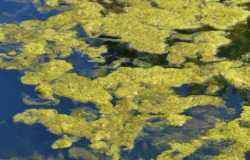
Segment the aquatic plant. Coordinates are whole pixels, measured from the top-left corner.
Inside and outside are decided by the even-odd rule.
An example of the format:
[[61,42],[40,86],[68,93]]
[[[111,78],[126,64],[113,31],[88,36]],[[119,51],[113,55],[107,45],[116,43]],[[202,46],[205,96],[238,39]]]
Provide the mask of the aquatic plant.
[[[35,90],[45,98],[55,101],[57,105],[61,97],[66,97],[83,103],[88,102],[94,103],[99,110],[100,117],[93,119],[88,119],[85,115],[96,117],[95,113],[89,112],[82,108],[77,109],[69,115],[58,113],[56,109],[41,109],[31,108],[14,116],[14,122],[21,122],[28,124],[41,123],[53,134],[61,135],[63,136],[52,144],[52,149],[66,148],[70,147],[83,136],[91,141],[90,147],[96,152],[111,156],[115,159],[119,159],[121,151],[134,149],[135,140],[144,136],[144,126],[152,127],[157,124],[150,122],[155,119],[161,119],[165,126],[173,126],[180,127],[193,117],[182,114],[186,110],[198,106],[214,106],[228,109],[223,98],[214,94],[220,87],[212,83],[207,85],[207,89],[211,94],[191,95],[185,97],[178,95],[174,88],[187,84],[197,83],[201,84],[206,83],[219,75],[236,88],[246,90],[250,90],[249,65],[246,60],[230,60],[226,58],[216,56],[220,47],[230,43],[230,39],[225,35],[238,23],[245,22],[250,13],[242,7],[249,1],[243,0],[227,0],[223,1],[201,0],[171,0],[167,1],[161,0],[111,0],[107,1],[69,0],[45,0],[44,4],[38,0],[32,2],[38,5],[38,11],[42,12],[56,9],[64,12],[53,16],[44,21],[38,20],[27,20],[17,24],[0,24],[0,41],[9,45],[19,44],[20,47],[5,53],[0,53],[0,68],[21,70],[25,72],[21,79],[22,83],[36,86]],[[244,154],[250,147],[250,143],[245,143],[249,138],[249,127],[240,125],[242,121],[249,124],[249,106],[243,106],[244,110],[239,118],[226,122],[219,119],[214,128],[208,130],[204,135],[183,143],[172,141],[168,143],[171,148],[158,155],[157,159],[181,159],[190,155],[209,141],[229,140],[235,142],[227,148],[235,151],[231,154],[227,154],[226,148],[221,154],[212,157],[228,159],[235,157],[240,159],[244,158]],[[160,66],[136,67],[122,67],[123,60],[118,59],[113,66],[114,70],[107,75],[94,79],[73,73],[74,65],[65,59],[73,54],[87,55],[92,62],[105,62],[105,54],[108,50],[108,42],[124,44],[131,50],[153,54],[168,54],[167,59],[170,65],[166,68]],[[82,29],[87,34],[80,37],[78,28]],[[98,41],[103,42],[96,46],[91,41]],[[69,149],[70,154],[79,150]],[[117,99],[115,104],[111,102],[114,97]],[[187,59],[198,59],[198,63]],[[96,159],[95,155],[88,155]],[[43,60],[45,56],[49,61]]]

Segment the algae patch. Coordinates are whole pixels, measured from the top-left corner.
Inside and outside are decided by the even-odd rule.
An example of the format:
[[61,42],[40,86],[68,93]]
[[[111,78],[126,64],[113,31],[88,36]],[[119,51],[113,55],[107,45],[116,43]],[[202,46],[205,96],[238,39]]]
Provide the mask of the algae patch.
[[[45,98],[58,104],[62,96],[82,103],[91,102],[95,104],[101,117],[97,117],[95,113],[87,110],[83,107],[75,110],[70,114],[61,114],[55,109],[42,109],[30,108],[14,116],[14,122],[21,122],[31,125],[39,122],[52,133],[63,136],[52,144],[52,149],[68,148],[73,146],[69,151],[71,157],[80,158],[85,155],[92,159],[98,158],[89,151],[76,148],[73,144],[84,137],[90,141],[89,147],[96,153],[111,156],[116,160],[121,158],[121,152],[133,150],[136,140],[145,136],[144,127],[157,127],[158,123],[150,122],[160,118],[165,126],[181,127],[193,117],[184,114],[185,110],[198,106],[211,106],[220,107],[229,110],[224,99],[212,94],[221,88],[218,84],[212,83],[214,78],[219,76],[235,87],[246,90],[250,90],[249,74],[249,66],[246,55],[240,60],[231,61],[226,58],[217,57],[218,48],[231,42],[226,36],[226,30],[232,30],[235,24],[246,20],[250,13],[241,6],[247,1],[241,0],[227,1],[197,0],[169,0],[168,2],[161,0],[146,1],[142,0],[117,0],[103,1],[69,0],[60,1],[56,0],[46,0],[37,7],[40,12],[56,9],[64,12],[50,17],[46,21],[36,20],[30,20],[24,21],[19,24],[0,24],[0,42],[8,44],[21,46],[0,54],[0,68],[21,70],[25,72],[21,79],[22,83],[35,86],[35,91]],[[195,137],[192,141],[182,143],[174,141],[167,143],[171,148],[158,155],[157,159],[181,159],[190,155],[209,141],[220,141],[226,139],[235,142],[227,148],[235,151],[227,156],[227,150],[222,150],[220,155],[212,157],[218,159],[236,156],[240,159],[244,158],[244,153],[249,147],[249,143],[243,144],[249,137],[249,127],[240,125],[243,122],[249,124],[249,107],[245,105],[239,118],[226,122],[219,120],[216,125],[201,136]],[[102,66],[113,69],[110,74],[93,79],[70,72],[76,66],[66,61],[67,57],[75,53],[82,55],[88,55],[91,61],[101,63],[106,61],[105,53],[109,51],[107,45],[110,41],[128,46],[129,50],[135,50],[149,54],[168,54],[167,59],[170,65],[165,68],[160,66],[149,65],[138,58],[131,61],[136,67],[120,67],[127,58],[119,58],[109,66]],[[187,84],[208,83],[207,88],[208,95],[191,95],[184,97],[177,94],[174,88]],[[187,59],[199,59],[202,64],[187,61]],[[78,28],[82,29],[86,34],[80,35]],[[95,44],[96,40],[103,42]],[[41,1],[34,0],[34,4]]]

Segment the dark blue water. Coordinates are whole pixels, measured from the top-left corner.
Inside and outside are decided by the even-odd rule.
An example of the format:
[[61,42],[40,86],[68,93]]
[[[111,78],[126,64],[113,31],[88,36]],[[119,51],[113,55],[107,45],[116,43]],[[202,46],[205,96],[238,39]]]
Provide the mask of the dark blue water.
[[0,23],[17,23],[26,20],[33,19],[37,19],[44,20],[53,15],[60,13],[60,11],[54,10],[51,11],[47,13],[42,14],[37,11],[37,9],[32,3],[26,2],[25,3],[21,1],[18,3],[13,1],[1,0],[0,3]]
[[22,102],[22,94],[24,93],[32,95],[38,94],[34,92],[34,86],[30,86],[24,85],[20,82],[20,77],[22,74],[17,71],[11,70],[4,70],[0,69],[0,105],[1,103],[0,112],[0,157],[5,159],[17,156],[17,157],[22,156],[20,157],[28,156],[32,155],[36,151],[40,153],[44,153],[46,156],[49,152],[49,155],[58,152],[53,150],[52,150],[50,146],[53,141],[59,137],[46,131],[46,129],[40,125],[27,125],[20,123],[15,124],[12,119],[15,114],[22,112],[30,107],[26,105]]

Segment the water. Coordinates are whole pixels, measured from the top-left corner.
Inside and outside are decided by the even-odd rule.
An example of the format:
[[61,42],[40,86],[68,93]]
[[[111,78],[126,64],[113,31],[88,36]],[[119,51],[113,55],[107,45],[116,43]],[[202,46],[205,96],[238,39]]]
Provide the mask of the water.
[[33,19],[37,19],[44,20],[53,15],[60,13],[60,11],[54,10],[48,13],[46,13],[42,14],[37,11],[37,9],[32,3],[23,1],[15,1],[1,0],[0,3],[0,23],[17,23],[26,20]]

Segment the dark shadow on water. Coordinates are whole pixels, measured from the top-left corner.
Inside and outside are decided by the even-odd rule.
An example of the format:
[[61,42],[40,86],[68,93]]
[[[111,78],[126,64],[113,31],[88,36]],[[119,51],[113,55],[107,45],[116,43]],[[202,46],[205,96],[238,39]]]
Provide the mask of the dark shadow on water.
[[250,52],[250,19],[249,17],[247,23],[240,23],[232,28],[234,29],[232,30],[227,32],[227,37],[233,41],[230,44],[220,47],[218,52],[217,55],[219,57],[225,57],[230,59],[231,60],[238,60],[242,58],[240,57],[246,53]]
[[[185,97],[192,95],[208,95],[221,97],[226,100],[226,106],[230,107],[235,109],[235,113],[233,117],[231,118],[233,119],[239,116],[242,111],[241,105],[248,105],[250,104],[249,95],[250,97],[250,92],[247,90],[243,89],[239,89],[230,84],[225,80],[221,77],[215,77],[212,80],[205,83],[197,84],[199,83],[185,84],[176,88],[174,88],[177,94],[178,94]],[[207,87],[213,83],[218,85],[221,87],[214,93],[208,93],[207,91]]]
[[[225,77],[220,76],[216,76],[203,83],[199,83],[183,84],[182,86],[174,88],[177,94],[182,95],[180,96],[186,97],[190,95],[211,95],[221,96],[228,91],[228,85],[231,85],[223,78]],[[219,89],[214,93],[210,93],[210,94],[207,92],[207,88],[211,85],[215,85],[219,86]]]
[[195,29],[175,29],[176,32],[183,34],[192,34],[200,32],[213,31],[214,31],[218,30],[208,25],[204,25],[200,27]]
[[[63,59],[72,64],[73,64],[74,68],[70,71],[89,78],[94,79],[105,76],[116,70],[117,68],[108,67],[110,66],[117,60],[118,60],[125,57],[126,61],[121,63],[119,67],[129,67],[136,68],[134,67],[150,68],[154,66],[158,66],[167,67],[168,63],[166,59],[167,54],[163,54],[161,55],[145,53],[136,51],[136,50],[131,49],[130,50],[126,44],[123,44],[111,42],[104,42],[103,45],[107,45],[108,49],[108,52],[102,54],[103,57],[105,57],[105,62],[101,63],[93,62],[89,62],[90,58],[87,55],[74,51],[74,53],[67,57]],[[97,44],[100,44],[99,41]],[[90,43],[94,43],[96,42],[92,42]],[[96,48],[96,44],[94,45]]]
[[168,65],[167,58],[167,54],[152,54],[144,52],[140,52],[134,49],[129,48],[128,44],[122,44],[114,42],[108,42],[104,43],[108,46],[108,52],[102,55],[106,57],[106,63],[102,64],[105,65],[107,65],[120,58],[127,58],[130,60],[127,62],[122,64],[122,66],[127,67],[137,67],[150,68],[154,66],[158,66],[167,67]]

